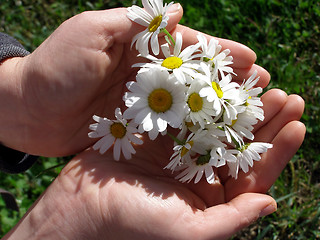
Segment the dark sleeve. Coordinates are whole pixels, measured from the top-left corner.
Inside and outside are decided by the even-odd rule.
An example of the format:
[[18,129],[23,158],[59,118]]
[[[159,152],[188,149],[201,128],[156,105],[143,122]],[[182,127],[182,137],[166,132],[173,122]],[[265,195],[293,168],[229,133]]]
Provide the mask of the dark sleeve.
[[17,40],[6,34],[0,32],[0,62],[5,59],[13,57],[22,57],[28,55],[29,53],[28,51],[24,49],[24,48]]
[[23,172],[30,168],[33,164],[38,158],[38,157],[14,150],[6,147],[2,145],[0,145],[0,171],[2,171],[8,173],[18,173]]
[[[38,157],[14,150],[6,147],[0,144],[0,171],[11,173],[19,173],[24,171],[31,167],[33,163],[37,160]],[[27,55],[30,53],[24,49],[22,45],[15,39],[5,34],[0,32],[0,62],[8,58],[15,57],[22,57]]]

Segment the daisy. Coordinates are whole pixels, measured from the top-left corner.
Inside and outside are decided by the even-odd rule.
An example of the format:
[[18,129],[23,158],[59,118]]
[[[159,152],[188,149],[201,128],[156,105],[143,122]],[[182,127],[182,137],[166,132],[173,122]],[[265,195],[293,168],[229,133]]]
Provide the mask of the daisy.
[[219,41],[213,38],[210,39],[209,43],[208,45],[207,38],[203,35],[198,33],[197,37],[200,45],[201,51],[202,49],[201,59],[209,65],[211,70],[214,74],[218,74],[218,70],[222,76],[226,73],[230,73],[235,74],[232,69],[234,68],[227,66],[233,64],[233,57],[231,56],[227,56],[230,54],[230,50],[226,49],[221,52],[222,47],[223,46],[219,45]]
[[224,130],[226,141],[232,145],[234,144],[237,148],[241,148],[244,144],[244,140],[242,139],[246,138],[252,140],[254,139],[254,134],[252,133],[253,127],[257,122],[257,120],[254,116],[253,114],[248,111],[245,111],[245,112],[238,114],[236,119],[232,120],[231,124],[229,124],[229,121],[224,121],[217,123],[217,124],[220,128]]
[[205,82],[204,82],[200,80],[196,80],[194,81],[193,81],[188,89],[186,97],[187,107],[188,105],[187,112],[186,121],[191,121],[195,126],[196,122],[200,124],[201,128],[204,128],[205,124],[214,122],[212,116],[215,116],[215,112],[212,108],[212,103],[208,102],[206,97],[201,97],[199,93],[201,89],[205,86]]
[[93,131],[87,135],[91,138],[102,138],[94,144],[93,147],[94,151],[99,149],[99,153],[104,154],[114,143],[113,151],[113,155],[115,160],[119,160],[121,151],[126,159],[131,159],[131,155],[136,153],[136,152],[131,144],[136,144],[140,145],[144,142],[134,134],[137,133],[137,126],[135,123],[131,122],[128,123],[122,116],[120,108],[115,108],[115,114],[116,120],[110,120],[107,118],[102,118],[95,115],[94,114],[93,118],[97,123],[89,125],[89,129]]
[[176,144],[173,149],[174,151],[173,155],[171,156],[169,164],[165,167],[163,168],[171,169],[172,171],[176,170],[177,167],[186,162],[191,161],[191,155],[193,155],[197,153],[200,154],[206,154],[206,151],[203,144],[202,145],[202,140],[205,136],[207,131],[205,130],[200,130],[195,133],[190,133],[187,139],[183,141],[182,140],[180,144]]
[[266,152],[268,149],[273,147],[273,145],[269,143],[257,142],[252,142],[254,143],[250,143],[243,146],[240,151],[237,155],[237,161],[228,163],[229,169],[229,175],[230,175],[236,179],[237,179],[238,175],[238,172],[240,168],[246,173],[249,171],[249,166],[252,167],[253,165],[253,161],[260,161],[261,157],[260,154]]
[[205,143],[202,143],[206,145],[206,149],[212,149],[218,147],[225,148],[226,146],[223,142],[223,141],[225,137],[225,133],[223,129],[218,124],[214,123],[210,124],[205,125],[205,127],[207,134],[203,139],[204,139]]
[[[222,78],[220,81],[216,75],[212,75],[207,66],[202,64],[201,65],[205,73],[204,75],[198,75],[206,82],[206,86],[201,89],[199,93],[200,97],[206,97],[208,101],[212,103],[212,106],[215,111],[215,115],[219,115],[222,111],[223,107],[226,111],[227,116],[231,118],[237,114],[237,110],[230,105],[229,101],[233,101],[238,102],[237,98],[239,97],[238,90],[239,85],[235,82],[231,82],[232,79],[230,73],[226,76],[222,76]],[[227,108],[228,104],[231,108]]]
[[169,18],[166,14],[168,9],[173,3],[173,2],[163,5],[163,0],[142,0],[142,2],[144,9],[134,5],[128,8],[127,17],[133,21],[147,28],[144,31],[139,33],[132,38],[131,48],[135,42],[136,49],[140,52],[141,55],[146,56],[149,52],[148,45],[149,47],[149,41],[151,38],[151,47],[152,51],[155,55],[159,55],[159,47],[158,36],[161,30],[167,26]]
[[210,159],[210,155],[203,155],[201,156],[200,156],[196,159],[192,159],[186,163],[184,167],[185,169],[179,174],[174,178],[178,179],[182,182],[188,182],[188,183],[195,177],[194,183],[198,183],[202,177],[204,175],[205,175],[206,181],[210,184],[217,182],[217,177],[214,172],[213,168],[214,166],[214,162]]
[[178,32],[176,35],[176,42],[174,46],[173,54],[171,54],[169,44],[167,43],[162,45],[161,48],[165,59],[159,59],[151,55],[147,55],[146,58],[153,62],[149,63],[142,63],[134,64],[133,67],[139,67],[143,68],[139,71],[146,71],[152,68],[157,68],[168,71],[168,72],[173,74],[182,84],[189,83],[193,80],[192,79],[196,74],[199,67],[199,60],[192,60],[197,56],[192,56],[198,49],[198,45],[191,45],[181,51],[182,47],[182,35]]
[[246,110],[252,113],[255,117],[261,121],[265,120],[264,119],[264,112],[262,108],[263,104],[260,99],[260,98],[256,96],[262,92],[262,88],[260,87],[253,88],[257,83],[259,81],[259,77],[256,78],[257,72],[258,71],[254,71],[254,73],[250,76],[248,80],[243,82],[239,89],[240,98],[244,99],[245,101]]
[[151,69],[150,71],[138,73],[136,78],[137,82],[132,81],[127,83],[127,87],[130,92],[125,93],[124,97],[125,105],[129,108],[124,112],[124,116],[129,119],[133,119],[139,126],[139,132],[141,133],[145,131],[147,132],[151,140],[153,140],[157,137],[159,132],[165,132],[168,124],[174,128],[179,128],[185,116],[185,86],[177,81],[174,76],[170,76],[168,72],[157,69]]
[[244,142],[242,136],[238,133],[230,126],[222,122],[217,125],[223,129],[224,129],[226,140],[229,144],[234,145],[232,146],[240,147],[244,145]]
[[232,125],[228,126],[231,128],[240,136],[252,140],[254,139],[254,135],[253,135],[252,131],[254,127],[253,126],[258,122],[254,116],[254,115],[247,111],[244,112],[237,115],[237,119],[232,121]]
[[228,162],[236,162],[237,158],[236,159],[235,154],[239,152],[238,150],[234,149],[227,149],[224,147],[213,147],[210,152],[210,160],[215,167],[220,167],[225,165],[227,161]]

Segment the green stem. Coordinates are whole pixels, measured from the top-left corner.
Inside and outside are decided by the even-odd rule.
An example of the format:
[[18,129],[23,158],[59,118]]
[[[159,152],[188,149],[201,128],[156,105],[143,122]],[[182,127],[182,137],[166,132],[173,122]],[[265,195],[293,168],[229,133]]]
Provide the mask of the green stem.
[[[171,41],[174,47],[175,45],[175,41],[171,34],[164,28],[160,30],[162,31],[161,32],[165,33]],[[170,45],[172,44],[167,40],[167,41],[169,44]]]
[[203,165],[209,163],[209,162],[211,158],[210,152],[209,152],[205,155],[203,155],[199,156],[197,160],[196,159],[196,163],[198,166]]
[[41,175],[56,168],[63,166],[67,164],[67,162],[64,162],[53,166],[46,169],[45,169],[35,176],[35,178],[37,178]]
[[185,143],[185,141],[181,140],[180,140],[171,134],[172,133],[167,132],[167,135],[174,141],[180,145],[184,145]]

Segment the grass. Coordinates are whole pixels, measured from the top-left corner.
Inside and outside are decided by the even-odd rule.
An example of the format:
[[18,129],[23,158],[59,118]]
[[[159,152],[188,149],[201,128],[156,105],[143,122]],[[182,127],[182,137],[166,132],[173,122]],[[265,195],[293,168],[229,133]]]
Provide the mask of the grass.
[[[277,200],[279,209],[276,213],[261,219],[235,236],[234,239],[315,239],[320,238],[320,230],[319,226],[320,212],[320,145],[318,140],[320,136],[320,45],[320,25],[320,5],[319,1],[297,0],[272,0],[268,1],[260,0],[180,0],[185,12],[181,23],[196,29],[218,37],[227,38],[243,43],[253,49],[258,55],[257,63],[267,69],[273,78],[268,88],[281,88],[289,94],[299,94],[306,100],[306,108],[302,120],[307,128],[306,138],[301,148],[272,187],[269,192]],[[36,0],[2,0],[0,7],[0,31],[5,32],[17,38],[29,51],[33,51],[56,28],[65,20],[74,15],[85,10],[103,9],[131,5],[133,1],[98,0],[94,1],[74,0],[70,1]],[[51,167],[65,162],[69,158],[51,158],[42,160],[24,174],[12,175],[0,174],[0,187],[10,191],[14,194],[20,207],[19,213],[6,209],[0,198],[0,237],[13,227],[35,200],[59,173],[61,167],[45,170]]]

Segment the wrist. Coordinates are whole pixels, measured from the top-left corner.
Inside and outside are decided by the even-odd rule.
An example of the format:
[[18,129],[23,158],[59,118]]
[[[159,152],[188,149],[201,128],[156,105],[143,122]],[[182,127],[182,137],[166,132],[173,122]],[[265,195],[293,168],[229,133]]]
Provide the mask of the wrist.
[[19,222],[2,240],[25,240],[29,239],[36,240],[40,240],[44,239],[48,240],[65,239],[74,240],[101,239],[101,236],[108,236],[104,233],[103,226],[103,222],[99,213],[99,205],[98,201],[93,200],[97,195],[88,188],[81,186],[82,178],[78,178],[74,177],[74,173],[65,169],[33,205]]
[[[18,57],[13,57],[5,60],[1,62],[0,67],[0,108],[1,112],[0,125],[0,142],[4,145],[17,150],[24,151],[23,145],[21,140],[26,128],[24,128],[25,122],[24,114],[25,114],[23,94],[22,93],[21,82],[24,60],[24,58]],[[17,131],[21,133],[21,137],[16,135]]]

